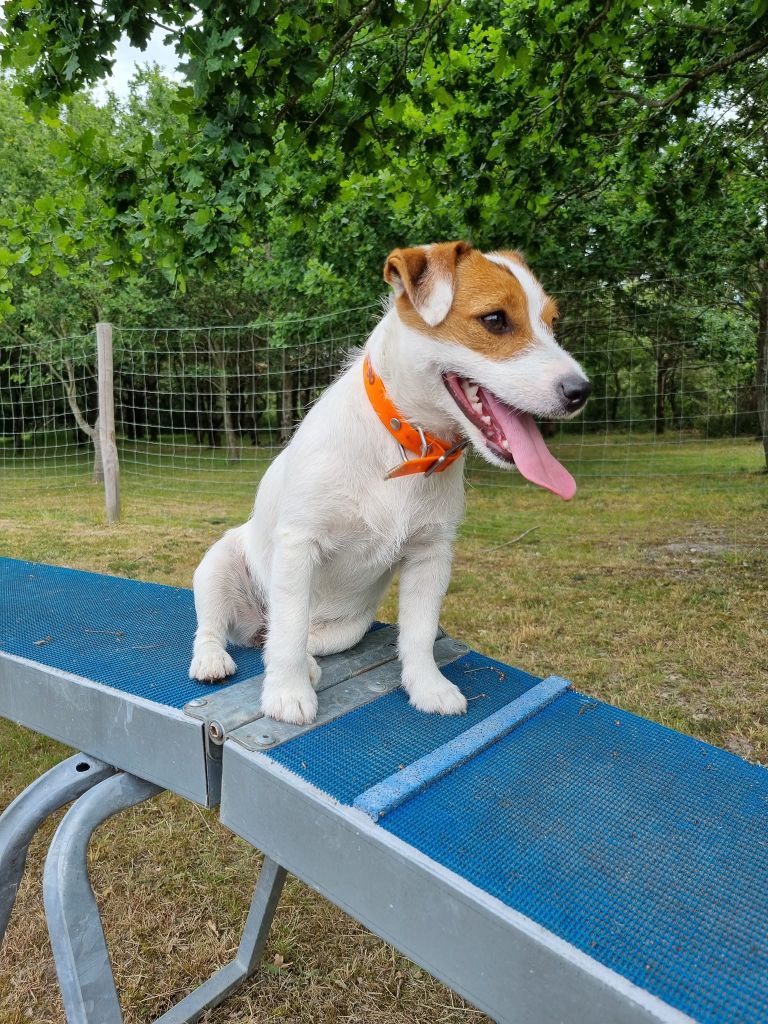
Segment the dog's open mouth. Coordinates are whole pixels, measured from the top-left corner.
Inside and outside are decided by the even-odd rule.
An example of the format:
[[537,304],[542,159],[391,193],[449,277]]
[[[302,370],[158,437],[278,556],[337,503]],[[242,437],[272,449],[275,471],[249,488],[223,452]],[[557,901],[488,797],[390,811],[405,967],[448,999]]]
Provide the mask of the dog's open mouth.
[[553,492],[565,500],[572,498],[576,490],[575,481],[566,468],[559,463],[549,451],[532,416],[508,405],[487,389],[453,372],[446,372],[443,379],[448,390],[462,413],[482,434],[485,445],[494,455],[508,463],[514,464],[526,479]]

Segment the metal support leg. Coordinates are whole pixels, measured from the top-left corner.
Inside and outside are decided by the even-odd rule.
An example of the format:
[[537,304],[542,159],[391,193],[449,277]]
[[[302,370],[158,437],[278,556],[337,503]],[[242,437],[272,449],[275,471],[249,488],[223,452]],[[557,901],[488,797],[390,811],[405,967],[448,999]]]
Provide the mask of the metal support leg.
[[91,836],[97,827],[114,814],[146,800],[162,791],[160,787],[127,774],[117,774],[99,784],[79,799],[65,815],[52,841],[46,861],[43,882],[43,895],[50,936],[65,1013],[69,1024],[122,1024],[122,1017],[99,913],[87,873],[87,849]]
[[[78,764],[89,764],[88,772],[81,768],[79,776],[93,772],[90,791],[84,793],[68,811],[53,838],[44,867],[43,892],[47,920],[67,1024],[122,1024],[122,1015],[100,918],[87,870],[87,849],[94,830],[108,818],[161,792],[161,788],[124,772],[108,777],[115,769],[80,755],[70,760],[75,771]],[[265,857],[236,957],[161,1017],[155,1024],[195,1024],[207,1009],[219,1004],[257,969],[285,881],[286,869]],[[53,803],[53,787],[46,803],[32,804],[51,808],[43,814],[13,812],[16,821],[40,821],[53,809],[89,788],[78,779],[80,789],[66,788],[62,770],[59,803]],[[0,821],[12,838],[21,833],[21,827],[14,829],[4,821],[13,804]],[[16,885],[23,867],[24,844]],[[37,826],[29,825],[27,842]],[[21,797],[27,796],[35,787],[30,787]],[[19,840],[14,849],[22,848]]]
[[154,1024],[193,1024],[200,1019],[205,1010],[219,1004],[255,971],[261,958],[272,921],[285,881],[286,869],[265,856],[254,894],[246,923],[236,957],[205,982],[158,1019]]
[[0,816],[0,945],[9,921],[25,865],[28,848],[36,830],[48,816],[116,772],[113,767],[87,755],[76,754],[52,768],[20,793]]

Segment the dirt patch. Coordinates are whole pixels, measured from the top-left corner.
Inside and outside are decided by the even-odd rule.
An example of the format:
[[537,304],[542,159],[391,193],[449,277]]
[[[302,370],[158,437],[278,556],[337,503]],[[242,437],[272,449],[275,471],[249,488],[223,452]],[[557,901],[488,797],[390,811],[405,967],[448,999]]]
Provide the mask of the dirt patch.
[[693,543],[686,541],[684,542],[675,542],[657,546],[653,549],[649,549],[649,553],[664,554],[675,556],[685,556],[689,555],[709,557],[718,556],[724,553],[734,552],[747,549],[743,546],[737,544],[706,542]]
[[682,562],[692,565],[721,560],[726,556],[737,558],[741,556],[748,556],[755,553],[755,544],[735,537],[734,531],[722,530],[703,524],[693,523],[691,532],[686,536],[674,540],[648,545],[643,550],[643,557],[646,562]]

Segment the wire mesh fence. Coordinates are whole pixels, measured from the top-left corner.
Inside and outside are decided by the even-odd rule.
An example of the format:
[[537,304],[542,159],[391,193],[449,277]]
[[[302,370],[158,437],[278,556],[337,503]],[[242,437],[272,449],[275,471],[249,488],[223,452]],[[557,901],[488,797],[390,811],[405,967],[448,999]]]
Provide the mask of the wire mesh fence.
[[228,486],[252,486],[265,466],[290,437],[298,422],[340,370],[350,351],[364,340],[374,320],[375,305],[312,318],[243,326],[163,330],[119,329],[115,331],[116,403],[122,467],[130,478],[141,479],[146,488],[164,488],[166,472],[202,486],[217,487],[225,478]]
[[[614,290],[559,294],[564,313],[559,340],[581,361],[593,381],[593,394],[583,414],[573,421],[542,425],[549,445],[584,487],[599,479],[602,488],[627,489],[651,478],[697,477],[707,487],[726,487],[739,475],[758,473],[765,465],[764,440],[758,413],[761,382],[756,377],[755,323],[743,309],[682,301],[669,281],[633,288],[617,297]],[[308,318],[229,326],[114,329],[114,392],[117,436],[123,492],[173,496],[180,494],[252,496],[260,476],[310,406],[341,369],[350,351],[365,341],[381,310],[377,303]],[[7,504],[28,485],[54,492],[75,492],[98,476],[96,349],[91,333],[34,342],[4,339],[0,362],[0,495]],[[517,474],[496,470],[476,456],[469,459],[468,478],[475,487],[504,488],[526,486]]]
[[0,345],[0,494],[11,500],[14,489],[23,489],[27,482],[38,487],[41,481],[50,489],[71,489],[90,477],[99,479],[98,467],[95,463],[92,431],[96,418],[97,395],[95,334],[89,333],[59,337],[41,345],[20,339]]

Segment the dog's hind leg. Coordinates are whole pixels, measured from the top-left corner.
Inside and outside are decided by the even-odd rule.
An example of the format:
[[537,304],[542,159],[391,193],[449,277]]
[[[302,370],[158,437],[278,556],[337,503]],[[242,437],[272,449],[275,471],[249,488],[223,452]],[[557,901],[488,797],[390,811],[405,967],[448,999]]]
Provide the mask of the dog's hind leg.
[[319,656],[325,656],[345,651],[356,645],[366,633],[370,627],[373,619],[373,614],[367,614],[353,619],[337,620],[321,622],[313,622],[310,628],[308,643],[308,651],[310,655]]
[[239,605],[236,610],[236,620],[229,630],[228,638],[233,644],[249,647],[263,647],[266,637],[266,616],[263,604],[259,601],[254,603],[252,599],[248,603]]
[[250,633],[249,641],[260,627],[260,611],[246,567],[242,548],[240,528],[229,531],[209,549],[194,574],[194,593],[197,624],[189,677],[210,683],[224,678],[236,672],[236,664],[225,649],[228,638],[240,639],[244,628]]

